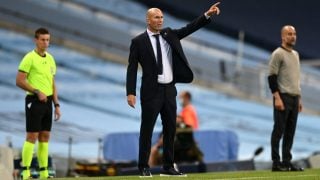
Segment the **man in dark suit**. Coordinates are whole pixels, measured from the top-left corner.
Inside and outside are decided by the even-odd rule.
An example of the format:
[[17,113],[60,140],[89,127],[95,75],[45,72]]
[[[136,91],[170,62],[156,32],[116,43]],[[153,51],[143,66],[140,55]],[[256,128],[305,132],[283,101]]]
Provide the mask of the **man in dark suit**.
[[142,118],[140,130],[139,149],[139,159],[138,166],[141,176],[152,176],[150,172],[148,162],[151,146],[151,140],[154,127],[157,117],[160,112],[163,128],[163,173],[160,175],[169,176],[186,176],[179,172],[173,167],[174,161],[174,147],[173,147],[176,128],[176,97],[177,93],[175,83],[181,82],[184,83],[190,83],[193,79],[193,74],[183,51],[180,40],[201,28],[211,21],[210,17],[215,14],[219,14],[218,2],[213,5],[202,15],[184,27],[177,29],[166,28],[162,29],[163,21],[163,14],[161,10],[157,8],[152,8],[148,10],[146,16],[147,30],[143,33],[133,38],[130,47],[129,62],[127,70],[127,80],[126,84],[127,96],[127,100],[129,105],[134,108],[136,101],[136,86],[138,63],[142,68],[142,82],[140,91],[140,95],[142,112]]

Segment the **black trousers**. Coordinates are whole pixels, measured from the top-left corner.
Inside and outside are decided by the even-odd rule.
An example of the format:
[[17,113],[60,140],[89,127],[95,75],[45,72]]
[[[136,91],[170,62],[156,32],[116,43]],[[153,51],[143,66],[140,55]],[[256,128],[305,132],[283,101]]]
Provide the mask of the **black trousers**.
[[272,133],[271,138],[271,153],[272,159],[274,163],[279,163],[281,162],[279,152],[279,148],[280,140],[282,137],[282,160],[285,164],[290,162],[292,158],[291,149],[293,144],[296,127],[298,114],[299,110],[299,97],[297,96],[292,96],[288,94],[281,93],[280,96],[284,104],[285,108],[285,110],[281,111],[274,109],[274,124]]
[[138,165],[139,169],[149,167],[148,162],[150,154],[151,146],[152,135],[155,123],[159,114],[161,115],[162,124],[163,128],[163,168],[166,169],[173,167],[174,159],[174,141],[176,129],[176,110],[177,112],[176,97],[177,93],[176,88],[174,84],[162,85],[160,83],[158,89],[154,98],[150,100],[141,102],[142,112],[142,118],[140,130],[139,145],[139,160]]

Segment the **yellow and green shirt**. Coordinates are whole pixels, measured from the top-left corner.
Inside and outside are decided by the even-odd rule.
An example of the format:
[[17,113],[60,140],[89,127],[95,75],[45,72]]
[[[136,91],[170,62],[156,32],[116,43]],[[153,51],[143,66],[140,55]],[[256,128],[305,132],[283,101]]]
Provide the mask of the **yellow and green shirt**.
[[[45,57],[40,56],[40,55],[33,50],[26,54],[22,60],[19,66],[19,71],[21,71],[27,73],[27,80],[28,82],[33,88],[38,89],[46,95],[49,96],[53,95],[53,80],[54,76],[56,73],[56,66],[55,61],[52,55],[47,52]],[[27,94],[32,94],[31,92],[27,92]]]

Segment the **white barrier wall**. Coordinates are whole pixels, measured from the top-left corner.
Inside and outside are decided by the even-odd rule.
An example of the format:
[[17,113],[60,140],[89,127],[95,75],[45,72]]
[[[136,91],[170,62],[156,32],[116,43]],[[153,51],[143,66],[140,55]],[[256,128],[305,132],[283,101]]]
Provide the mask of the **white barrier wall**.
[[0,146],[0,173],[1,179],[8,180],[13,180],[13,176],[12,174],[14,170],[13,157],[13,151],[12,149],[8,147]]

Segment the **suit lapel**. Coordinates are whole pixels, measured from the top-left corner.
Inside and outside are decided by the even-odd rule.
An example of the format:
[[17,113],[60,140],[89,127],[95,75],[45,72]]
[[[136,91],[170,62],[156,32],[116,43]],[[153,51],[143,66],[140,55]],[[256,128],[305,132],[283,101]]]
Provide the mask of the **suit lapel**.
[[178,47],[177,49],[177,44],[175,44],[172,40],[172,38],[170,38],[170,34],[166,31],[165,32],[164,30],[160,32],[161,35],[163,39],[165,39],[166,42],[170,45],[172,52],[175,52],[181,56],[181,52],[180,52]]
[[154,61],[155,62],[156,62],[156,58],[154,53],[153,50],[150,38],[149,37],[147,31],[145,31],[144,35],[144,39],[147,50],[151,55],[153,57]]
[[[178,48],[176,43],[173,42],[171,36],[170,38],[170,34],[166,31],[164,30],[160,32],[161,35],[163,39],[165,39],[168,44],[170,45],[172,52],[172,53],[176,53],[178,56],[183,57],[181,53],[184,53],[178,49],[180,48]],[[176,58],[172,58],[172,61],[176,60],[174,59]],[[182,59],[183,61],[187,61],[183,58]]]
[[168,44],[172,47],[173,45],[168,37],[168,33],[165,31],[161,31],[160,33],[163,39],[165,39]]

